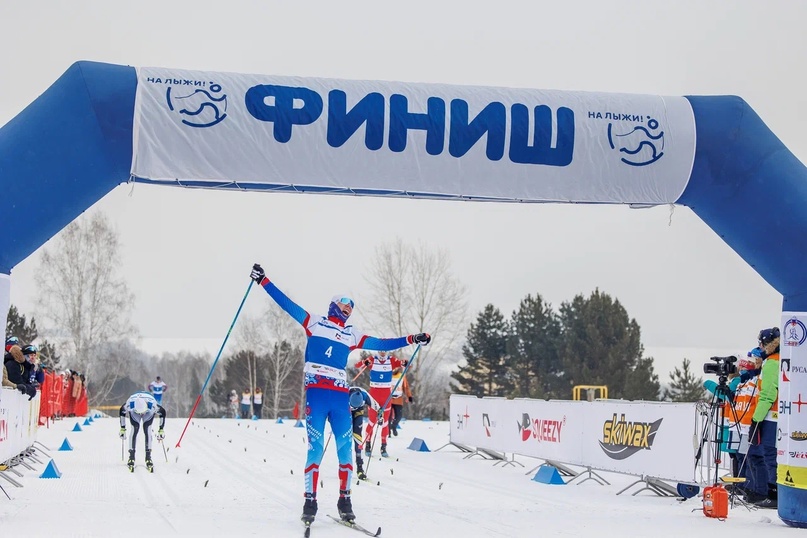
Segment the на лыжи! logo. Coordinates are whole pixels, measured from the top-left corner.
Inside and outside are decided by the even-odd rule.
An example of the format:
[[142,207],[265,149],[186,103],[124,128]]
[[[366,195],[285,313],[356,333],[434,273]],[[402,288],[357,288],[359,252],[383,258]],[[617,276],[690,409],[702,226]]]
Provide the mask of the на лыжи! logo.
[[605,421],[603,425],[603,439],[599,443],[603,451],[611,458],[617,460],[623,460],[642,450],[650,450],[653,444],[655,435],[659,429],[662,419],[652,422],[627,422],[623,413],[618,419],[614,413],[612,419]]

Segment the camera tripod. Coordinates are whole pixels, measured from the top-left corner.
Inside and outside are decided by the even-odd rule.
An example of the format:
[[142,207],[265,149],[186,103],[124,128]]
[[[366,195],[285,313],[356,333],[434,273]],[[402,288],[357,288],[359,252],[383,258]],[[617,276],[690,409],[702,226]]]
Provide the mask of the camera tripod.
[[[721,450],[724,444],[735,444],[730,440],[734,429],[739,439],[741,435],[740,421],[733,404],[733,395],[726,382],[727,375],[719,375],[718,384],[708,405],[707,411],[702,413],[706,418],[701,435],[701,440],[696,454],[695,461],[696,466],[700,463],[706,443],[714,444],[714,456],[709,463],[710,478],[711,480],[711,464],[714,463],[714,476],[712,482],[715,486],[724,482],[730,483],[729,500],[732,506],[738,502],[750,509],[750,505],[744,501],[738,491],[738,486],[745,482],[745,478],[720,478]],[[725,426],[727,409],[734,425],[731,432]],[[738,471],[746,464],[745,457],[742,462],[737,463]],[[732,475],[736,475],[733,464],[731,467]],[[712,436],[710,440],[710,426],[712,430]],[[730,435],[728,440],[726,434]]]

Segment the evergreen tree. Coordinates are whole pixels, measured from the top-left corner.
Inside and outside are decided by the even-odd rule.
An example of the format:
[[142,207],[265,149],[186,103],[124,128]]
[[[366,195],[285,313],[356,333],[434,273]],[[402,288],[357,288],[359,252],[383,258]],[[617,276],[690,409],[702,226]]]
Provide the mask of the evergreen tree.
[[59,366],[60,358],[56,351],[56,347],[45,339],[39,340],[39,334],[34,317],[28,322],[25,315],[21,315],[15,306],[11,305],[8,313],[6,327],[6,337],[15,336],[19,339],[21,346],[35,343],[39,349],[39,357],[43,366],[55,369]]
[[670,375],[670,387],[665,390],[664,399],[674,402],[695,402],[705,399],[707,395],[703,385],[703,379],[700,377],[696,378],[692,370],[690,361],[684,357],[680,370],[677,366]]
[[566,394],[570,394],[572,387],[579,384],[590,385],[607,385],[611,398],[658,400],[660,387],[658,377],[654,372],[652,358],[643,357],[644,350],[640,340],[640,328],[635,319],[630,319],[621,303],[596,289],[588,299],[579,294],[570,303],[561,303],[560,316],[562,331],[560,358],[562,363]]
[[451,374],[453,392],[481,396],[506,396],[513,388],[507,377],[506,357],[506,349],[509,332],[508,324],[501,312],[489,303],[478,316],[475,324],[471,324],[467,334],[467,342],[462,348],[466,364]]
[[6,333],[7,337],[15,336],[19,339],[21,347],[34,342],[38,336],[38,332],[35,321],[33,318],[28,322],[25,315],[21,315],[15,306],[11,305],[8,312],[6,327]]
[[512,397],[535,398],[546,398],[562,396],[561,364],[558,358],[558,344],[560,332],[560,326],[557,316],[551,309],[551,305],[543,301],[539,293],[534,296],[528,295],[521,302],[518,310],[513,312],[511,320],[511,335],[507,342],[508,368],[508,376],[513,386]]

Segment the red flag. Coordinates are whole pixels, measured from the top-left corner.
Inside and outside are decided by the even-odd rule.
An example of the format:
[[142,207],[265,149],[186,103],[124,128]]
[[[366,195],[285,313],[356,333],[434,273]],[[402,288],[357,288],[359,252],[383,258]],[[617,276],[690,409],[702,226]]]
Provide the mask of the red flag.
[[299,416],[300,412],[299,407],[299,402],[296,402],[294,407],[293,410],[293,417],[295,420],[299,420]]

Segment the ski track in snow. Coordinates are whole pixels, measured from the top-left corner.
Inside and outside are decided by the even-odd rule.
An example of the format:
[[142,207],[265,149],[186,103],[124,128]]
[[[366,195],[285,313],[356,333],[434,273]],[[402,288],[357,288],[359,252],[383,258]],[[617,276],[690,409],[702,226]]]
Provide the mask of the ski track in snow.
[[[304,428],[295,428],[293,419],[280,424],[269,420],[193,419],[178,449],[174,447],[187,419],[167,419],[166,456],[157,441],[153,448],[154,474],[145,470],[142,432],[138,439],[135,473],[130,473],[121,459],[118,418],[101,418],[84,427],[84,419],[65,419],[39,431],[38,440],[48,448],[49,457],[40,450],[41,463],[33,471],[19,467],[23,489],[0,480],[11,500],[0,493],[0,531],[3,536],[207,536],[241,536],[302,537],[304,528],[299,519],[303,503],[303,471],[307,445]],[[527,472],[542,463],[537,459],[515,456],[526,467],[497,464],[477,457],[464,459],[467,454],[449,446],[437,452],[416,452],[405,449],[414,437],[422,438],[432,451],[448,443],[449,423],[409,421],[403,423],[398,437],[387,440],[391,458],[373,457],[367,482],[352,481],[353,503],[359,525],[374,530],[381,525],[383,537],[492,537],[537,534],[541,536],[675,536],[730,532],[733,538],[783,535],[794,532],[779,520],[775,511],[752,511],[734,507],[725,523],[702,516],[700,498],[682,502],[645,492],[632,496],[638,485],[619,496],[615,495],[637,477],[600,472],[612,485],[601,486],[592,481],[558,487],[536,483]],[[330,522],[324,514],[335,514],[338,491],[336,447],[332,438],[320,471],[319,514],[310,532],[313,538],[359,536],[357,532]],[[52,457],[63,476],[57,480],[38,478]],[[65,437],[73,445],[73,451],[58,451]],[[76,422],[82,425],[82,432],[71,431]]]

